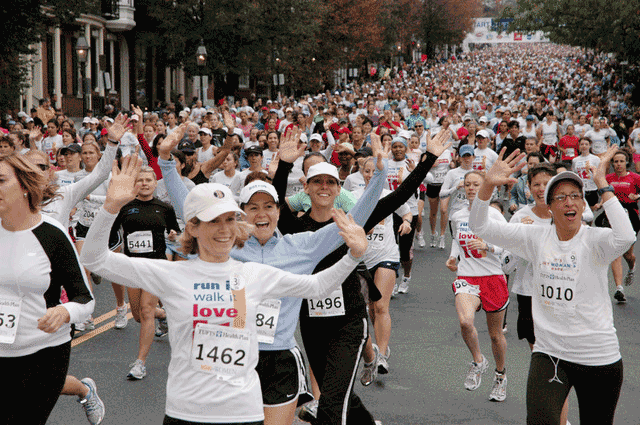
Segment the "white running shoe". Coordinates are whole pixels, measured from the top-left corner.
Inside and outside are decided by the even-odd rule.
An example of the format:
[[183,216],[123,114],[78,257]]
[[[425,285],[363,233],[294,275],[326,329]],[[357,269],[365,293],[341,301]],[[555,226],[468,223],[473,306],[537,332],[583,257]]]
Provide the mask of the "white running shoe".
[[95,382],[90,378],[85,378],[80,381],[88,387],[89,391],[86,397],[83,399],[78,398],[78,401],[82,406],[85,411],[89,423],[93,425],[98,425],[103,421],[105,414],[105,407],[103,402],[98,395]]
[[386,351],[385,355],[381,354],[379,355],[378,366],[378,373],[381,374],[388,374],[389,372],[389,366],[388,361],[390,354],[390,349],[388,345]]
[[127,376],[128,379],[133,380],[139,380],[143,379],[146,375],[146,368],[144,363],[141,359],[136,359],[135,362],[130,365],[131,369]]
[[401,283],[398,286],[398,291],[396,292],[404,294],[408,293],[409,285],[411,278],[412,277],[407,277],[403,276],[402,279]]
[[424,248],[426,245],[422,232],[416,232],[416,236],[415,238],[418,243],[418,245],[420,248]]
[[487,359],[483,355],[482,362],[479,363],[471,362],[469,371],[464,383],[465,388],[470,391],[474,391],[480,386],[483,372],[484,374],[488,367],[488,363]]
[[431,235],[430,247],[433,248],[434,248],[437,246],[438,238],[438,232],[435,232],[435,233]]
[[493,387],[491,391],[489,399],[492,401],[502,402],[506,399],[506,395],[507,379],[506,373],[500,374],[497,372],[495,372],[495,375]]
[[114,328],[117,329],[123,329],[127,326],[128,322],[127,314],[128,308],[126,304],[120,307],[117,307],[116,312],[116,314],[114,324]]
[[394,286],[392,293],[391,298],[395,298],[396,297],[398,293],[398,289],[399,287],[398,283],[395,283]]
[[445,249],[445,235],[441,235],[439,239],[439,249]]

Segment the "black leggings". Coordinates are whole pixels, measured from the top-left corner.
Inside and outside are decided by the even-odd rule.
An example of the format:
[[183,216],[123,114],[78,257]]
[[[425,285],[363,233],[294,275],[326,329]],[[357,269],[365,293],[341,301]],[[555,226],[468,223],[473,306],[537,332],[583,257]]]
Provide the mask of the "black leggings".
[[[181,420],[165,415],[163,422],[163,425],[210,425],[213,423],[194,422]],[[244,422],[240,423],[236,422],[232,423],[215,423],[215,425],[264,425],[264,421],[259,421],[257,422]]]
[[0,398],[3,407],[0,411],[0,424],[28,424],[32,425],[45,424],[58,399],[64,385],[69,364],[71,341],[61,345],[42,349],[32,354],[19,357],[6,357],[0,358],[0,367],[2,371],[4,383],[0,392]]
[[532,354],[529,374],[527,384],[527,425],[555,425],[560,424],[560,413],[571,388],[574,386],[578,400],[580,421],[581,425],[604,425],[613,424],[615,411],[619,396],[623,379],[623,365],[621,360],[609,365],[601,366],[586,366],[557,359],[543,353],[537,352]]
[[309,363],[322,393],[319,402],[316,425],[374,425],[375,421],[360,399],[353,391],[353,387],[360,358],[368,336],[368,326],[366,318],[357,318],[338,329],[332,326],[327,326],[322,318],[311,318],[300,321],[301,333]]
[[418,220],[418,215],[413,215],[411,222],[411,231],[407,234],[403,235],[399,235],[399,228],[403,221],[401,217],[396,214],[393,214],[394,233],[397,235],[400,255],[400,260],[403,262],[411,260],[411,250]]

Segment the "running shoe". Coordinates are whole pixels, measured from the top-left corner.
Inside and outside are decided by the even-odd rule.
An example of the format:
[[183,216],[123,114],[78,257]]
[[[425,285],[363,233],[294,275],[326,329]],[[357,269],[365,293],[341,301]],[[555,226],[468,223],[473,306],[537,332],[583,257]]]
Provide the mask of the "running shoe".
[[77,332],[81,332],[85,331],[85,323],[75,323],[74,325],[76,333]]
[[117,329],[123,329],[127,326],[128,322],[127,313],[128,308],[126,304],[120,307],[117,307],[116,312],[116,314],[114,324],[114,328]]
[[146,375],[146,368],[144,362],[141,360],[137,359],[134,363],[130,364],[131,369],[126,377],[130,380],[139,380],[143,379]]
[[395,298],[397,296],[398,292],[398,288],[399,286],[397,282],[394,285],[394,287],[392,293],[391,298]]
[[84,324],[85,330],[86,330],[90,331],[95,329],[95,325],[94,320],[92,316],[90,316],[88,320],[84,322]]
[[398,287],[398,291],[396,292],[404,294],[408,293],[409,285],[411,278],[412,277],[407,277],[403,276],[402,279],[402,280]]
[[424,248],[426,245],[422,232],[416,232],[416,236],[415,238],[420,248]]
[[299,410],[298,416],[301,420],[312,423],[316,421],[317,416],[318,404],[318,400],[313,400],[305,405]]
[[495,371],[495,375],[493,387],[491,391],[489,399],[492,401],[500,402],[505,400],[506,396],[507,378],[505,373],[501,374]]
[[168,333],[168,324],[166,318],[162,318],[164,319],[159,319],[158,318],[155,332],[155,336],[158,337],[163,337],[167,335]]
[[389,372],[389,368],[388,361],[390,354],[390,350],[389,346],[388,346],[384,355],[380,354],[379,356],[378,363],[378,373],[381,374],[388,374]]
[[105,414],[105,407],[103,402],[98,395],[95,382],[90,378],[85,378],[80,381],[88,387],[89,391],[86,397],[82,399],[79,396],[78,401],[82,406],[86,414],[89,423],[93,425],[98,425],[103,421]]
[[503,334],[507,334],[508,332],[508,328],[506,324],[503,327],[502,332],[503,330]]
[[92,272],[90,274],[91,279],[95,285],[99,285],[101,283],[102,279],[101,277],[97,275]]
[[634,269],[629,269],[624,279],[624,285],[627,286],[631,285],[633,283],[634,279]]
[[365,363],[362,372],[360,381],[363,386],[368,386],[376,380],[378,371],[377,372],[377,367],[380,353],[377,344],[372,344],[374,352],[374,359],[369,363]]
[[443,235],[441,235],[439,239],[439,249],[444,250],[445,248],[445,236]]
[[469,371],[464,383],[465,388],[470,391],[474,391],[480,386],[483,372],[484,374],[488,367],[488,363],[487,359],[483,355],[482,362],[478,363],[474,362],[471,362]]
[[626,299],[624,292],[620,290],[617,290],[614,295],[614,299],[617,300],[618,303],[626,303],[627,300]]
[[430,246],[431,248],[435,248],[437,246],[438,238],[438,232],[435,232],[435,233],[431,235],[431,239]]

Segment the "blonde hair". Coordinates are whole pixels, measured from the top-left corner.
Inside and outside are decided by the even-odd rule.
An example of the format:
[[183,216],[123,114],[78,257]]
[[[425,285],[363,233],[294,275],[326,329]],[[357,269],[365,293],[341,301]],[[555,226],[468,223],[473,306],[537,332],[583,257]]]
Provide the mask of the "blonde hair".
[[[180,243],[180,250],[187,255],[199,253],[197,238],[193,237],[185,227],[185,230],[180,237],[179,241]],[[234,243],[234,247],[239,248],[243,248],[245,243],[249,238],[255,227],[245,221],[237,221],[238,231]],[[187,224],[188,227],[191,224],[197,227],[201,222],[197,217],[193,217]]]
[[146,173],[150,173],[153,174],[153,178],[157,181],[157,177],[154,170],[149,166],[142,166],[138,174]]
[[47,204],[56,198],[61,196],[56,193],[58,186],[50,184],[46,174],[23,156],[15,153],[12,153],[8,155],[0,158],[0,162],[5,162],[12,168],[17,179],[22,189],[26,191],[29,208],[32,213],[38,212],[41,206]]

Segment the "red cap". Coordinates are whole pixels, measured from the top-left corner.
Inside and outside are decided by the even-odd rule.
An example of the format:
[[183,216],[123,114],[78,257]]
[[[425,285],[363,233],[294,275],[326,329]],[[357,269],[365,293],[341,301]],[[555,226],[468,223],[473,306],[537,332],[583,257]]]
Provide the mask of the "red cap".
[[419,110],[419,105],[415,104],[412,106],[412,109],[417,110]]
[[107,128],[103,128],[101,131],[101,136],[105,136],[108,135],[108,131]]

